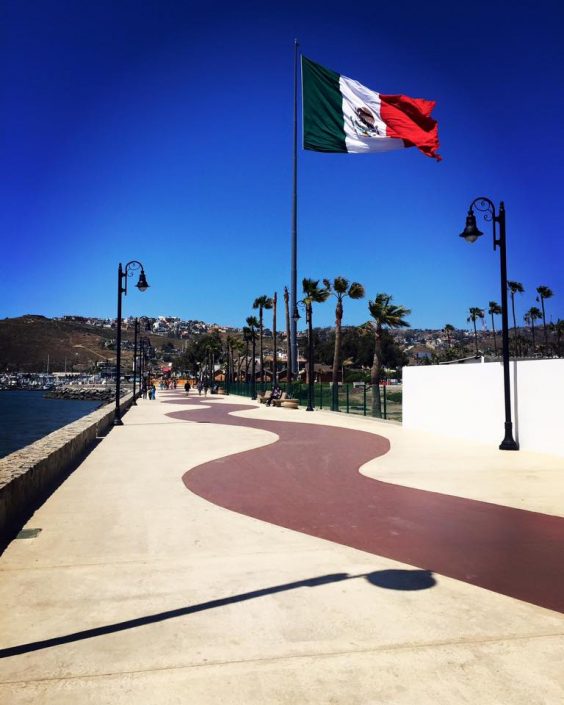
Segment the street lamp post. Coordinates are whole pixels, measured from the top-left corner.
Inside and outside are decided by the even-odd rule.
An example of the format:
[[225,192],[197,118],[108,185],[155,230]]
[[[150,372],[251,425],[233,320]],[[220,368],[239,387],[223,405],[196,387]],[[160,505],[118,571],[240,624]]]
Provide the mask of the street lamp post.
[[143,293],[149,286],[147,282],[142,264],[136,260],[132,260],[126,264],[123,269],[121,263],[119,263],[118,270],[118,283],[117,312],[116,359],[116,385],[115,408],[114,425],[124,425],[121,418],[120,405],[121,349],[122,298],[122,294],[127,295],[127,278],[133,275],[135,271],[140,270],[139,280],[136,286]]
[[138,336],[139,322],[138,318],[135,318],[134,325],[134,343],[133,366],[133,398],[132,405],[137,405],[136,398],[136,387],[137,365],[137,356]]
[[138,362],[139,366],[140,394],[142,396],[143,389],[143,385],[144,373],[143,368],[144,346],[144,338],[140,337],[138,354],[139,354]]
[[[474,208],[484,214],[484,220],[492,222],[494,252],[496,248],[500,249],[501,306],[502,310],[502,345],[504,388],[505,416],[505,433],[504,438],[499,447],[502,450],[518,450],[519,446],[513,437],[513,429],[511,413],[511,402],[509,356],[508,308],[507,297],[507,272],[506,249],[506,232],[505,209],[503,201],[500,202],[499,210],[496,215],[494,203],[488,197],[478,197],[470,205],[466,219],[466,226],[460,236],[470,243],[475,242],[483,233],[477,228]],[[496,231],[496,224],[499,225],[499,237]]]
[[141,371],[141,381],[142,389],[145,382],[147,363],[147,339],[142,337],[141,342],[141,365],[140,363]]

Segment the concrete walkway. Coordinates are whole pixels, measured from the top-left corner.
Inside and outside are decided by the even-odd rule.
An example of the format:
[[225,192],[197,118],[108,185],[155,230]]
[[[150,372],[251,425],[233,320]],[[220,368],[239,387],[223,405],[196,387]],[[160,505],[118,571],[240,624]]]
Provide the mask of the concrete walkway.
[[[341,703],[398,705],[456,703],[554,705],[564,702],[564,616],[559,612],[471,584],[471,575],[458,580],[412,562],[406,563],[251,516],[266,495],[272,475],[266,467],[255,491],[238,483],[236,474],[247,451],[271,445],[271,458],[293,424],[311,424],[310,447],[318,426],[339,427],[339,432],[320,429],[329,439],[346,429],[363,437],[374,452],[363,459],[362,475],[392,484],[525,510],[544,515],[542,538],[556,548],[563,539],[562,459],[526,453],[510,453],[406,431],[399,426],[338,414],[264,408],[238,397],[184,403],[181,393],[160,393],[156,402],[142,401],[124,417],[125,425],[111,432],[27,524],[42,531],[34,539],[14,541],[0,559],[0,703],[82,704],[86,703]],[[205,497],[206,465],[226,482],[207,484],[206,492],[222,491],[243,504],[234,512]],[[516,534],[505,562],[515,566],[527,546],[540,538],[536,535]],[[243,406],[233,416],[238,424],[209,417],[211,407],[235,404]],[[400,506],[388,531],[405,534]],[[274,510],[296,500],[278,488]],[[564,574],[556,561],[552,573],[564,591]],[[316,460],[322,466],[329,461],[320,448]],[[343,454],[343,464],[352,459],[353,444]],[[348,525],[354,528],[357,517],[351,507]],[[335,511],[336,527],[346,523]]]

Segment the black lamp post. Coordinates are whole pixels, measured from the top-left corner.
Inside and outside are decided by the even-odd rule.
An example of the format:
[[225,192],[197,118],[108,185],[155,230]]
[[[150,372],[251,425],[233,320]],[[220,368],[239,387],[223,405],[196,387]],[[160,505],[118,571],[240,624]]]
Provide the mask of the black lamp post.
[[138,360],[139,370],[140,390],[140,394],[142,397],[143,383],[143,366],[144,344],[144,340],[142,336],[139,341]]
[[133,398],[132,405],[137,405],[136,400],[136,385],[137,369],[137,354],[138,338],[139,322],[138,318],[135,318],[134,325],[134,344],[133,367]]
[[136,260],[132,260],[126,264],[123,269],[121,263],[119,263],[118,270],[118,293],[117,308],[116,365],[116,391],[114,425],[124,425],[121,419],[120,406],[121,349],[122,298],[122,294],[127,295],[127,281],[128,277],[133,276],[134,272],[140,269],[139,281],[136,285],[138,289],[143,293],[149,286],[147,282],[142,264]]
[[[470,205],[466,219],[466,226],[460,236],[470,243],[474,242],[483,234],[477,227],[473,208],[483,213],[485,221],[492,221],[494,251],[499,247],[500,253],[501,297],[502,319],[502,344],[504,387],[505,415],[505,433],[504,438],[499,447],[502,450],[518,450],[519,446],[513,438],[513,430],[511,414],[511,402],[509,358],[508,306],[507,301],[507,274],[505,209],[503,201],[500,202],[499,211],[496,215],[494,203],[488,197],[478,197]],[[496,232],[496,224],[499,224],[499,237]]]

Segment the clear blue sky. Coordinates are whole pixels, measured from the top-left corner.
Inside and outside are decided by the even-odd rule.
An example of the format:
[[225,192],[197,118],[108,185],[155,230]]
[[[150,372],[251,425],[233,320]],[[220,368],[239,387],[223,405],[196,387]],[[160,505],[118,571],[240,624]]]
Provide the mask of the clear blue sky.
[[[485,236],[471,247],[459,238],[470,201],[479,194],[506,201],[509,278],[523,282],[526,292],[518,298],[518,317],[535,303],[535,287],[544,283],[556,292],[547,305],[548,319],[564,318],[564,246],[562,204],[564,157],[564,41],[564,6],[556,0],[519,3],[480,0],[464,5],[445,3],[244,2],[208,3],[176,0],[6,1],[1,11],[2,177],[2,316],[78,314],[115,317],[117,264],[133,259],[142,260],[151,288],[143,295],[133,287],[124,301],[124,315],[172,315],[241,326],[255,297],[289,286],[293,62],[293,38],[298,37],[305,55],[378,91],[435,99],[443,161],[439,164],[413,149],[377,155],[331,155],[299,151],[299,278],[346,276],[364,284],[370,299],[383,290],[411,309],[413,327],[466,326],[467,309],[499,299],[499,254],[492,251],[491,226],[482,222]],[[366,300],[345,305],[345,323],[358,324],[368,319]],[[332,325],[334,308],[329,302],[316,308],[314,324]]]

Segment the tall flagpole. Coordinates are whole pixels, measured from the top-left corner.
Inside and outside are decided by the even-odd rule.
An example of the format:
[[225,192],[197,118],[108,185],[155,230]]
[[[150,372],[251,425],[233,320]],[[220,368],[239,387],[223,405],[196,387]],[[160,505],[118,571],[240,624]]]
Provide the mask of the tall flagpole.
[[299,44],[297,38],[294,41],[294,114],[293,137],[293,181],[292,204],[291,249],[291,295],[290,330],[292,357],[292,378],[296,378],[298,371],[297,321],[294,314],[297,312],[297,160],[298,118],[298,50]]

